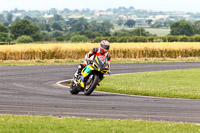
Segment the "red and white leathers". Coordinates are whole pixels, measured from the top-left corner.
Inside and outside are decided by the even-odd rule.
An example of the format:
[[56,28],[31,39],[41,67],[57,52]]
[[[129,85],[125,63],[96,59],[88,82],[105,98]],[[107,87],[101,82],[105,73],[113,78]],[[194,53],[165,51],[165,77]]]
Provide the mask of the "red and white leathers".
[[[77,73],[80,73],[82,69],[88,65],[88,60],[94,60],[96,56],[105,56],[105,58],[107,58],[108,65],[109,69],[109,74],[111,74],[110,69],[110,61],[111,57],[109,53],[108,54],[109,47],[110,49],[110,44],[107,40],[103,40],[102,42],[101,40],[100,47],[98,48],[93,48],[88,54],[87,53],[85,57],[86,61],[84,63],[80,64],[78,68]],[[91,70],[88,66],[85,71],[82,74],[81,79],[78,80],[80,81],[78,81],[81,87],[84,88],[85,84],[83,83],[86,81],[84,81],[86,77],[90,74]],[[99,82],[103,80],[104,79],[104,75],[103,74],[100,78]]]
[[87,53],[85,57],[86,61],[83,63],[82,64],[84,67],[88,65],[87,63],[87,59],[91,59],[94,60],[95,56],[105,56],[107,58],[109,66],[109,71],[110,69],[110,61],[111,57],[108,51],[106,52],[105,53],[104,49],[100,48],[94,48],[88,53]]

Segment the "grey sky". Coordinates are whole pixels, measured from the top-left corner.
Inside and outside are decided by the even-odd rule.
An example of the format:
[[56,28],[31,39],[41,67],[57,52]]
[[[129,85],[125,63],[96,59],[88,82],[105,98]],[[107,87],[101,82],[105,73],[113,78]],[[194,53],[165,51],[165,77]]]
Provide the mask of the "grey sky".
[[200,7],[199,9],[200,1],[200,0],[0,0],[0,11],[5,10],[11,10],[16,8],[20,9],[31,10],[36,10],[34,9],[41,10],[46,10],[52,8],[65,9],[63,8],[76,9],[81,9],[85,8],[96,9],[102,9],[113,8],[117,7],[122,6],[128,7],[133,6],[137,9],[148,9],[156,11],[183,11],[200,12]]

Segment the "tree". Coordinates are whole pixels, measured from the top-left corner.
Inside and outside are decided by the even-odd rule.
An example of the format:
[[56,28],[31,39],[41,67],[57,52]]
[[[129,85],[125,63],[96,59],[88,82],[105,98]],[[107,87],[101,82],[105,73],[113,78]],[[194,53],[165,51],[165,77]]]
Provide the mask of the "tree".
[[63,36],[63,32],[59,31],[53,31],[52,33],[51,31],[51,36],[52,38],[56,38],[62,36]]
[[36,24],[40,22],[41,21],[37,18],[33,18],[29,16],[25,16],[24,19],[29,21],[29,22],[33,24],[33,23]]
[[41,31],[47,30],[46,29],[46,24],[42,22],[41,22],[37,24],[39,27]]
[[3,14],[0,14],[0,23],[4,23],[5,22],[5,18]]
[[98,32],[97,33],[97,34],[102,36],[103,37],[110,37],[111,36],[110,32],[100,31]]
[[144,22],[148,25],[152,24],[153,20],[151,19],[149,19]]
[[53,16],[54,21],[64,21],[63,17],[61,15],[55,14],[54,13],[54,18]]
[[122,30],[118,30],[113,33],[113,36],[121,37],[128,36],[132,36],[130,33],[130,31],[125,29],[120,29]]
[[43,22],[41,22],[37,24],[39,27],[41,31],[46,31],[50,32],[51,30],[51,26],[50,25]]
[[62,36],[58,36],[60,37],[56,37],[56,41],[64,41],[64,37]]
[[127,22],[123,25],[127,25],[125,26],[131,27],[135,26],[136,22],[133,20],[127,20]]
[[50,14],[57,14],[57,9],[55,8],[51,8],[49,11]]
[[50,33],[47,31],[42,31],[41,33],[43,37],[43,40],[46,41],[51,41],[52,38],[51,37]]
[[2,24],[7,27],[9,26],[9,23],[5,22]]
[[194,28],[193,27],[189,22],[185,21],[179,21],[174,23],[170,26],[171,30],[171,33],[170,31],[171,35],[183,35],[190,36],[194,35]]
[[195,34],[200,34],[200,21],[196,21],[193,25]]
[[100,24],[94,21],[93,21],[89,23],[88,28],[90,31],[95,32],[100,31],[100,30],[99,26],[100,28]]
[[7,20],[8,24],[11,24],[12,23],[13,15],[10,13],[8,13],[7,16]]
[[78,20],[73,18],[69,18],[66,22],[66,24],[70,26],[78,22]]
[[161,22],[157,22],[154,24],[150,26],[153,28],[159,28],[163,27],[163,26]]
[[52,28],[55,32],[55,30],[62,31],[63,31],[62,27],[57,23],[53,23]]
[[73,19],[69,19],[71,20],[67,22],[70,26],[71,25],[70,31],[73,32],[78,32],[86,30],[90,29],[89,28],[89,26],[87,25],[89,25],[87,21],[87,19],[86,19],[82,17],[83,18],[79,18],[78,20]]
[[22,19],[28,20],[30,23],[32,20],[32,18],[30,16],[26,16]]
[[110,32],[111,29],[114,29],[114,25],[108,21],[104,21],[101,25],[102,25],[101,28],[102,26],[102,31],[109,32]]
[[82,17],[77,20],[85,23],[87,23],[87,19],[86,19],[83,17]]
[[20,36],[24,35],[31,36],[34,40],[35,41],[40,41],[37,39],[41,39],[42,37],[40,33],[39,27],[35,25],[31,24],[29,24],[31,23],[27,20],[22,19],[22,20],[16,22],[11,25],[10,30],[11,28],[11,33],[14,34],[15,39],[19,37]]
[[96,32],[93,32],[89,30],[85,30],[87,31],[83,31],[79,32],[80,35],[84,35],[89,38],[92,39],[96,37],[96,36],[100,36],[100,34]]
[[175,21],[168,19],[170,20],[166,20],[164,23],[164,27],[170,27]]
[[58,22],[62,23],[66,23],[65,22],[64,18],[60,15],[56,14],[53,14],[55,15],[51,18],[50,18],[48,22],[51,24],[57,22],[58,24]]
[[77,31],[78,32],[86,30],[88,30],[88,24],[89,23],[80,21],[78,22],[74,24],[73,23],[70,29],[71,32],[76,32]]
[[122,26],[124,24],[124,20],[122,19],[118,19],[117,22],[118,26]]
[[5,26],[1,24],[0,25],[0,32],[8,33],[8,28]]
[[20,17],[16,17],[15,20],[15,22],[21,20]]
[[145,30],[144,28],[139,28],[132,30],[128,30],[122,29],[114,32],[113,35],[119,37],[124,37],[139,36],[153,36],[153,35],[146,31]]
[[14,38],[14,37],[11,33],[10,35],[10,39],[8,33],[2,32],[0,32],[0,42],[11,42]]
[[135,29],[131,31],[130,30],[130,34],[134,35],[135,36],[149,36],[151,34],[148,32],[144,30],[146,29],[142,28],[138,28],[136,29]]
[[74,35],[76,36],[72,36],[70,40],[72,42],[87,42],[89,40],[86,36],[82,35]]
[[33,38],[29,36],[24,35],[17,38],[17,43],[32,43],[33,42]]
[[51,26],[48,24],[46,24],[46,29],[49,33],[51,30]]
[[6,42],[8,38],[8,33],[0,32],[0,42]]

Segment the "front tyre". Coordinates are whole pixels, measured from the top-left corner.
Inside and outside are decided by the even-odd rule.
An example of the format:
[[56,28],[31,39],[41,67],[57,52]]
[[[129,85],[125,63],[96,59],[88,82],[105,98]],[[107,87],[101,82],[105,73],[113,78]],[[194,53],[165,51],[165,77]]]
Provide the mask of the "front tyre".
[[89,95],[93,92],[97,85],[99,81],[99,76],[95,74],[94,74],[92,78],[89,83],[87,83],[85,88],[84,91],[84,95]]
[[70,87],[70,93],[74,95],[76,95],[80,92],[77,90],[77,87],[75,83],[73,81]]

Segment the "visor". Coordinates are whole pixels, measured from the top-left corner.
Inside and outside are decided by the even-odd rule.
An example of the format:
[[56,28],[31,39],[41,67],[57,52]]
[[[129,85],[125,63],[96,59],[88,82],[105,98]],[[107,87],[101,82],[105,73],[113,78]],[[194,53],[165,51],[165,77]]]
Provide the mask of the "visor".
[[104,50],[109,50],[110,45],[109,47],[109,45],[105,45],[101,44],[101,48],[106,49]]

